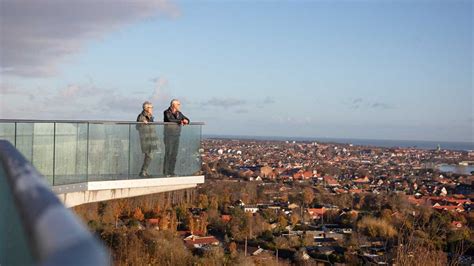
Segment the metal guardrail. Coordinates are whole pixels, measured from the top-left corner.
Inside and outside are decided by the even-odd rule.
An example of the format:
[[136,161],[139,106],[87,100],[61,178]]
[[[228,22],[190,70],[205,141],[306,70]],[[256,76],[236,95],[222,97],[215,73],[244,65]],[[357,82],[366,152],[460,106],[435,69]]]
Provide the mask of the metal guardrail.
[[[0,119],[0,123],[82,123],[105,124],[142,124],[139,122],[124,121],[116,120],[62,120],[48,120],[42,119],[38,120],[34,119]],[[166,125],[168,124],[173,125],[177,123],[167,122],[153,122],[148,124],[159,125]],[[203,122],[192,122],[188,124],[191,125],[205,125],[205,123]]]
[[[31,254],[33,265],[110,265],[109,257],[105,249],[79,221],[70,210],[66,209],[48,186],[44,179],[38,172],[15,148],[12,144],[4,140],[0,140],[0,169],[7,182],[12,202],[1,202],[3,206],[10,205],[6,210],[2,210],[2,216],[15,215],[5,211],[17,210],[21,223],[13,226],[24,228],[24,237],[29,247],[29,251],[9,253],[14,247],[8,247],[0,245],[0,265],[21,265],[29,261],[25,258],[16,258],[11,256],[27,256]],[[7,228],[0,228],[0,242],[5,243],[8,239],[12,225]]]

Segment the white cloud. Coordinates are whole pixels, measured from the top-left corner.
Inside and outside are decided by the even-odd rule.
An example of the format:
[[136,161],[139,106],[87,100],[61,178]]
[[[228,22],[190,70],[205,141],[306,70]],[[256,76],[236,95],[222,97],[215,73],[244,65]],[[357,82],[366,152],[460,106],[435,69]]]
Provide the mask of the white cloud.
[[[363,109],[361,108],[370,109],[377,109],[382,110],[393,109],[396,107],[392,105],[385,102],[377,101],[371,101],[367,99],[360,98],[356,98],[351,100],[348,104],[351,109]],[[346,104],[348,103],[343,103]]]
[[20,1],[12,0],[1,0],[0,5],[0,75],[27,76],[50,76],[56,74],[58,65],[70,55],[79,52],[88,41],[99,38],[123,25],[147,18],[159,16],[177,17],[180,13],[179,9],[167,0],[118,1],[106,0],[99,1],[93,0],[64,1],[60,0],[24,0]]
[[31,89],[27,90],[10,83],[1,81],[3,82],[0,82],[0,97],[1,95],[3,100],[6,96],[13,96],[26,97],[31,100],[35,99],[36,95],[39,93],[38,89]]
[[169,97],[169,95],[165,92],[165,88],[168,86],[169,82],[167,78],[161,76],[153,79],[152,78],[152,83],[153,81],[155,87],[152,95],[151,98],[152,101],[160,101],[164,99],[162,98]]
[[204,107],[219,107],[226,108],[239,107],[243,106],[247,104],[247,101],[243,99],[233,98],[222,98],[214,97],[200,104]]
[[263,104],[274,104],[276,102],[274,98],[269,96],[268,96],[263,100]]
[[75,85],[69,85],[64,89],[60,91],[62,97],[67,98],[73,97],[77,95],[80,91],[81,88],[79,86]]
[[[155,116],[170,103],[166,91],[157,91],[163,89],[164,79],[163,77],[160,82],[156,82],[155,86],[148,89],[147,95],[159,96],[158,99],[143,97],[143,93],[135,92],[124,93],[112,88],[106,88],[98,86],[91,81],[83,83],[74,83],[58,89],[51,89],[39,88],[32,90],[26,90],[17,87],[1,84],[0,91],[2,96],[0,99],[0,118],[18,119],[22,118],[33,119],[71,119],[86,120],[90,119],[97,120],[107,119],[133,121],[138,113],[141,112],[142,104],[145,100],[151,100],[157,108]],[[21,103],[20,108],[8,103],[14,103]]]

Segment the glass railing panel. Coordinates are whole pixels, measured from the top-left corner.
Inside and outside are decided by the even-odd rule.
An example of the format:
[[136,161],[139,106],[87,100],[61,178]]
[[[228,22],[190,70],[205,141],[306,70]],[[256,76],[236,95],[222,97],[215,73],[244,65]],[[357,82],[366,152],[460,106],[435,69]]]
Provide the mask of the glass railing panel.
[[54,180],[54,185],[60,185],[85,182],[87,181],[87,131],[88,125],[85,123],[56,123],[55,133]]
[[129,167],[129,124],[91,124],[89,126],[88,168],[88,181],[94,181],[124,179],[128,179]]
[[178,153],[177,156],[175,168],[175,174],[179,176],[189,176],[198,174],[201,168],[201,157],[199,151],[201,143],[201,125],[188,125],[186,126],[182,126],[181,129],[179,143],[177,146]]
[[0,209],[3,217],[0,220],[0,265],[33,265],[33,261],[28,244],[28,239],[16,208],[15,203],[10,192],[10,187],[7,181],[3,167],[0,164]]
[[139,174],[146,163],[145,160],[145,152],[151,155],[148,168],[145,166],[147,172],[150,176],[157,177],[163,176],[164,145],[163,140],[163,125],[151,124],[143,125],[145,124],[132,124],[130,127],[130,149],[131,153],[130,162],[130,178],[141,178]]
[[54,131],[55,123],[33,123],[33,154],[31,162],[35,166],[38,171],[44,175],[50,184],[53,184],[54,166],[54,142],[55,140]]
[[[0,122],[0,138],[12,140],[17,148],[48,180],[52,185],[61,185],[79,183],[89,181],[98,181],[143,178],[139,176],[145,160],[144,151],[148,149],[151,157],[147,171],[150,177],[177,176],[190,176],[198,174],[201,168],[201,160],[199,152],[201,137],[201,124],[182,126],[158,123],[139,125],[135,123],[101,122],[63,122],[57,123],[41,121],[37,122],[8,122]],[[151,147],[142,149],[142,145],[151,141]]]
[[152,155],[151,161],[147,170],[148,174],[154,177],[169,176],[189,176],[198,173],[201,167],[201,160],[199,152],[201,137],[201,125],[190,125],[186,126],[170,125],[149,125],[132,125],[131,130],[131,166],[130,168],[131,178],[137,178],[138,173],[140,173],[145,161],[144,151],[146,151]]
[[33,140],[34,124],[32,123],[17,123],[16,138],[16,147],[24,156],[27,160],[31,162],[33,157]]
[[0,123],[0,139],[6,140],[10,142],[14,145],[15,145],[15,123]]

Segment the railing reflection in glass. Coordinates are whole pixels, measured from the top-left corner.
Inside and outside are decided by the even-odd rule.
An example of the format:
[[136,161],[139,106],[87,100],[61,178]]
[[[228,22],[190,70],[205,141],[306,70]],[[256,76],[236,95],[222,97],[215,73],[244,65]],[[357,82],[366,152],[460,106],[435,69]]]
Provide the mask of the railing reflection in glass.
[[[80,183],[90,181],[100,181],[145,178],[139,175],[142,170],[146,151],[150,156],[149,166],[145,170],[149,177],[186,176],[198,175],[201,167],[201,157],[199,152],[201,141],[201,133],[202,123],[194,123],[184,126],[180,126],[178,131],[167,129],[178,127],[174,124],[158,123],[141,124],[122,122],[70,121],[46,121],[0,120],[0,138],[10,141],[47,179],[51,185],[60,185]],[[152,147],[147,149],[142,146],[151,141]],[[172,131],[174,136],[169,136]]]

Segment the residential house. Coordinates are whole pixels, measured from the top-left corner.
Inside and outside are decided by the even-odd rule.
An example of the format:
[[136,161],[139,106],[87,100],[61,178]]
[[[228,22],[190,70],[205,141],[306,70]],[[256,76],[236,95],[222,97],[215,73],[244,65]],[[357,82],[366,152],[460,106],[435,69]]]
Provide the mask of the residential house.
[[218,240],[213,236],[197,236],[193,234],[190,235],[183,239],[185,243],[185,246],[191,249],[196,248],[202,248],[206,246],[216,246],[220,245],[220,241]]

